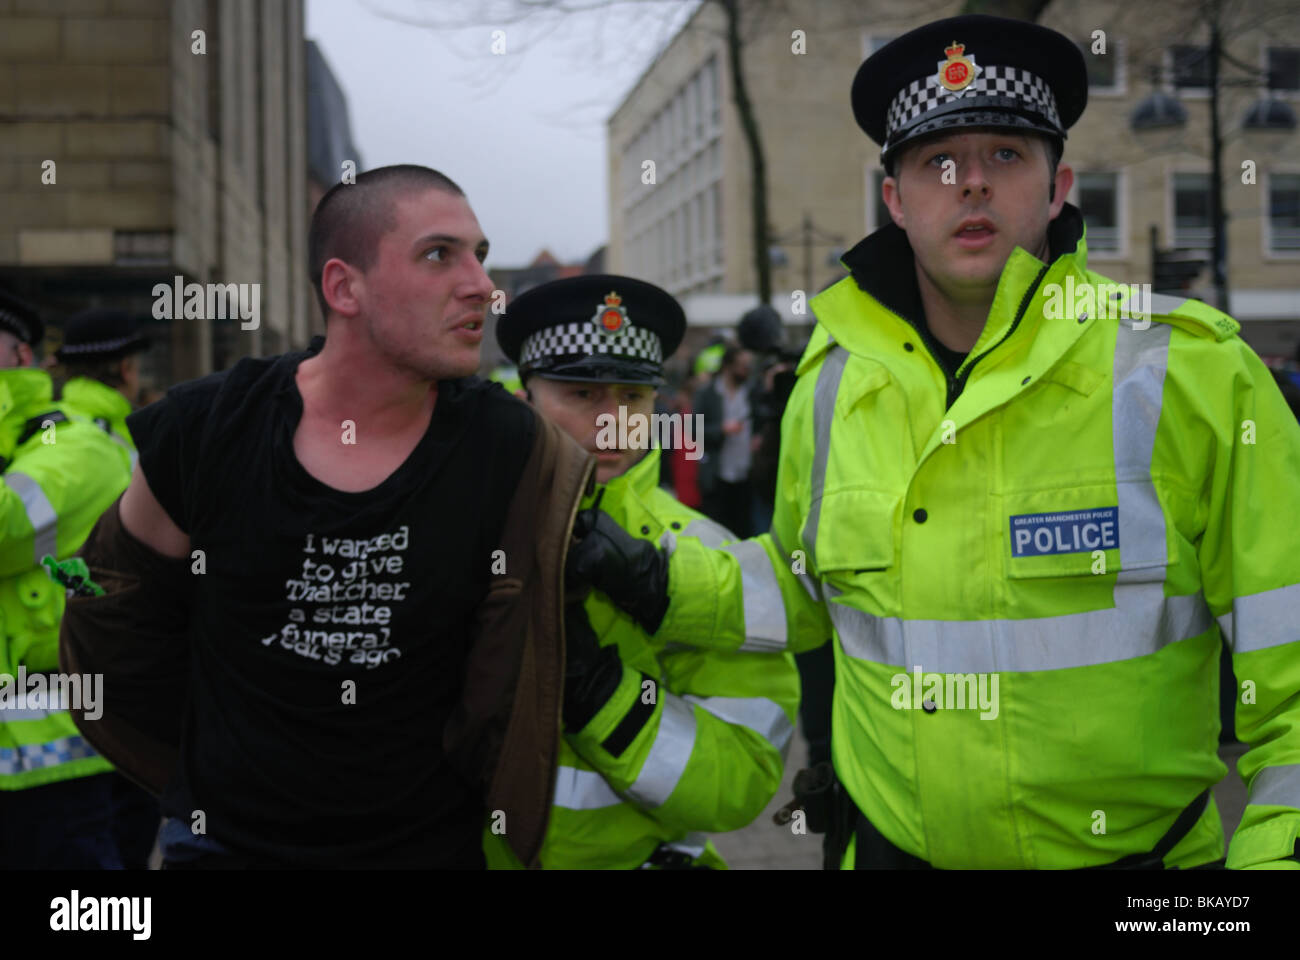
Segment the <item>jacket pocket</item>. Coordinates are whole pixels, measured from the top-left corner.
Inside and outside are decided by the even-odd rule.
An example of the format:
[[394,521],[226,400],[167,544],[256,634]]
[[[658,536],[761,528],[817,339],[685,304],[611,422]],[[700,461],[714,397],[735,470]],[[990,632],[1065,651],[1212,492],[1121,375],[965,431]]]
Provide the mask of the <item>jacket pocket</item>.
[[896,494],[877,491],[852,489],[837,491],[823,496],[820,501],[815,531],[810,520],[804,531],[805,545],[809,547],[817,570],[823,574],[849,575],[884,570],[894,565],[897,524],[902,498]]

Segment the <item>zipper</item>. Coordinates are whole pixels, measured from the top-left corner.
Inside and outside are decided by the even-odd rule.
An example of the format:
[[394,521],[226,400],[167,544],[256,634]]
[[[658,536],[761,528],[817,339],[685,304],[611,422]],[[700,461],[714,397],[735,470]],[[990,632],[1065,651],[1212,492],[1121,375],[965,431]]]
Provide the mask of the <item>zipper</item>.
[[[1030,287],[1026,290],[1012,323],[1007,331],[999,341],[970,362],[965,371],[961,376],[949,380],[949,384],[946,409],[950,409],[953,402],[959,397],[974,366],[981,360],[995,350],[1013,334],[1027,310],[1032,298],[1043,278],[1049,269],[1049,265],[1044,265],[1038,273]],[[955,384],[957,389],[955,395],[952,391]]]

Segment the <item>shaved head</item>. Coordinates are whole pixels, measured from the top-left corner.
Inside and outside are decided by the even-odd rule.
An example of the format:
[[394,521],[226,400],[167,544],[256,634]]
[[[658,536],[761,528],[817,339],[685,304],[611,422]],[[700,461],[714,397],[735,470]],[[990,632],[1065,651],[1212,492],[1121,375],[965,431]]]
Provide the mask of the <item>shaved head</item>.
[[358,175],[354,183],[338,183],[322,197],[313,215],[308,241],[310,277],[320,303],[323,317],[329,317],[329,308],[322,289],[322,270],[328,261],[336,258],[362,271],[371,268],[378,253],[380,238],[395,226],[394,205],[402,197],[430,190],[440,190],[464,198],[462,189],[448,177],[430,168],[405,164],[382,167]]

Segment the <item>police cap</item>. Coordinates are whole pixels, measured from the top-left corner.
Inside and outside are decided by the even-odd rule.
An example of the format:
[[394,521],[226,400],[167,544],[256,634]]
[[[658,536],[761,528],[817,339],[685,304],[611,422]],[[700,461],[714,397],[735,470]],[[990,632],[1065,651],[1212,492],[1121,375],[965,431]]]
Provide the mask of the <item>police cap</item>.
[[118,310],[92,309],[76,314],[65,323],[63,344],[56,352],[56,358],[61,362],[84,360],[112,360],[146,349],[150,343],[149,338],[141,333],[138,325],[129,314]]
[[964,15],[930,23],[896,38],[867,59],[856,73],[850,97],[858,125],[882,148],[881,162],[886,165],[900,145],[922,136],[959,127],[977,127],[1039,132],[1063,140],[1086,106],[1088,89],[1086,65],[1081,50],[1069,37],[1032,22],[982,15]]
[[25,343],[35,347],[44,337],[44,326],[35,307],[0,286],[0,329],[12,333]]
[[687,322],[683,310],[673,297],[655,285],[628,277],[599,274],[562,279],[534,287],[512,300],[496,325],[497,342],[507,357],[518,366],[520,376],[537,375],[559,380],[657,384],[662,382],[663,361],[675,351],[683,337]]

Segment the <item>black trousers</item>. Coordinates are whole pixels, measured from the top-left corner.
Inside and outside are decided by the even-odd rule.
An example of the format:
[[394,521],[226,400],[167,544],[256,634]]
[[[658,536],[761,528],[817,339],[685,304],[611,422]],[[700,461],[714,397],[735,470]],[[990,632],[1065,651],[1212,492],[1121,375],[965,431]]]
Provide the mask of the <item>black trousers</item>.
[[707,516],[726,527],[739,538],[743,539],[752,536],[753,504],[752,484],[747,480],[737,483],[732,483],[716,478],[713,489],[704,496],[701,511]]

